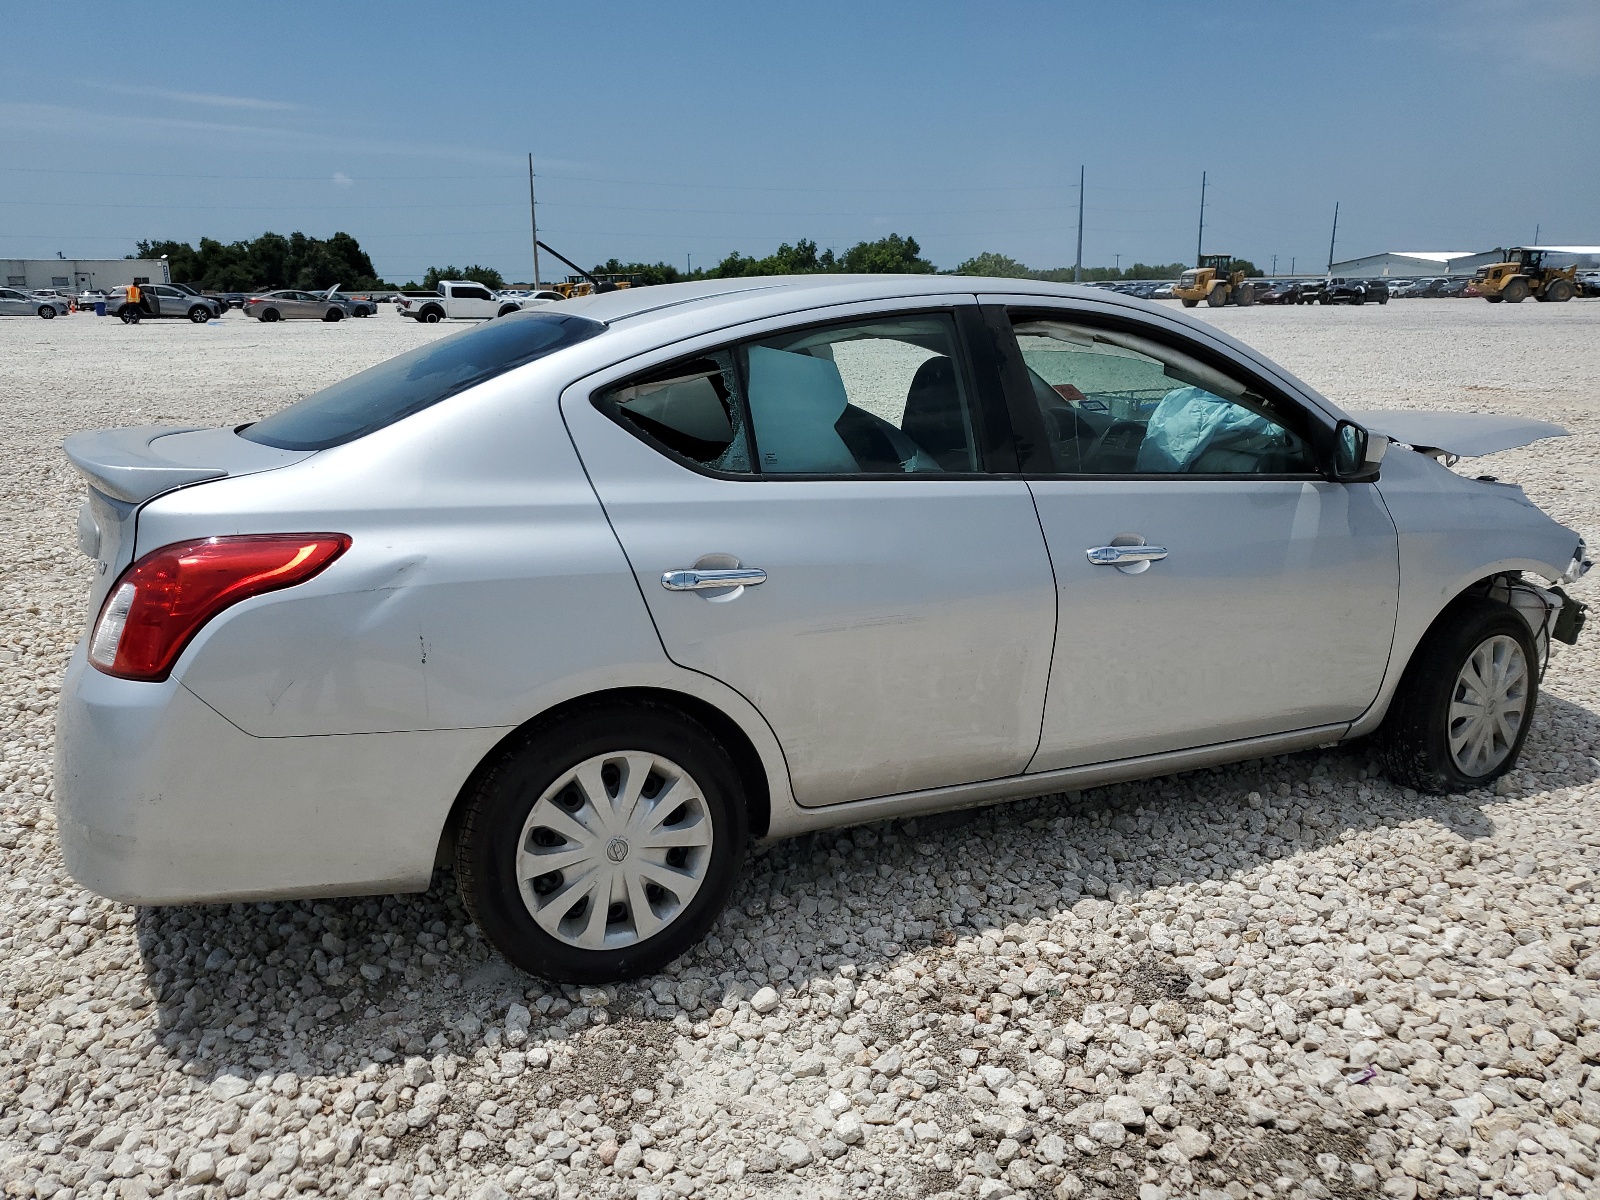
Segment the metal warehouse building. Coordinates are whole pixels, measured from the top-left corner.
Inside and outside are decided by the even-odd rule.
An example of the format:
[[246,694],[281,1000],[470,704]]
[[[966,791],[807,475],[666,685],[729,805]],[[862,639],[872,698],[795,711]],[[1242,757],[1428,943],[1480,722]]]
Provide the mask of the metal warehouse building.
[[1331,276],[1351,278],[1413,278],[1446,275],[1471,275],[1478,267],[1501,260],[1499,251],[1492,250],[1481,252],[1386,252],[1334,263],[1331,270]]
[[167,260],[117,259],[96,259],[82,260],[54,258],[50,259],[0,259],[0,275],[6,286],[27,289],[52,289],[79,292],[88,289],[106,290],[137,282],[171,283]]

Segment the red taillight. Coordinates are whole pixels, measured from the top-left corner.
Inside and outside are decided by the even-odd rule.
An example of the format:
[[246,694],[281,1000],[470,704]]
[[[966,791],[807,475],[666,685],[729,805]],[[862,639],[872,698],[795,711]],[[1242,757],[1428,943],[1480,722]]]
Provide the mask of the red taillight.
[[114,585],[103,606],[90,641],[89,661],[101,671],[124,678],[146,681],[164,680],[182,650],[205,623],[229,606],[259,594],[296,585],[314,577],[347,549],[352,540],[345,534],[311,533],[216,537],[175,544],[155,550],[132,565]]

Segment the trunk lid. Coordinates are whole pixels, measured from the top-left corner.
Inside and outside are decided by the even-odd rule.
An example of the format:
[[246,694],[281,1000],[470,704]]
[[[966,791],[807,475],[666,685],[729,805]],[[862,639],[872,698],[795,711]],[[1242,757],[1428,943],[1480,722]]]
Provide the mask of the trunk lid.
[[96,577],[89,601],[89,620],[94,618],[111,584],[134,559],[136,516],[144,502],[172,490],[217,479],[275,469],[308,458],[314,451],[289,451],[252,442],[237,436],[232,428],[211,429],[182,426],[142,426],[73,434],[63,444],[68,458],[88,482],[88,499],[78,512],[77,531],[80,549],[96,563]]

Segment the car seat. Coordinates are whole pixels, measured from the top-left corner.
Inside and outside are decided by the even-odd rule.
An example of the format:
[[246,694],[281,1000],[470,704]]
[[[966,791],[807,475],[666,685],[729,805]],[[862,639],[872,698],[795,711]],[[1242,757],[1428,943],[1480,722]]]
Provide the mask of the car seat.
[[953,362],[949,357],[941,355],[927,359],[919,366],[909,387],[901,427],[902,431],[946,471],[975,471],[965,412]]

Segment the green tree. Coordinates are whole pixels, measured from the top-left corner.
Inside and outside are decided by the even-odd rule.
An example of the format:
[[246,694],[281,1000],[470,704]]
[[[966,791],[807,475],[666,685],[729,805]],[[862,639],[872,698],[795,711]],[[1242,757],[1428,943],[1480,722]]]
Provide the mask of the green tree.
[[1006,255],[993,252],[984,252],[966,260],[954,268],[954,275],[1008,278],[1034,278],[1035,273],[1018,261]]
[[703,273],[698,272],[691,276],[664,262],[649,264],[636,262],[624,263],[613,257],[606,262],[595,266],[591,272],[598,278],[609,276],[628,276],[638,286],[673,283],[692,278],[701,278]]
[[210,238],[201,238],[198,249],[176,241],[139,241],[136,257],[159,257],[167,254],[173,280],[219,291],[239,291],[290,287],[322,290],[337,284],[347,290],[383,286],[370,259],[353,236],[340,231],[324,241],[298,232],[286,236],[268,231],[256,239],[225,244]]
[[920,247],[913,237],[902,238],[897,234],[892,233],[886,237],[874,242],[861,242],[847,250],[840,260],[840,269],[848,273],[933,273],[936,269],[931,262],[920,257]]
[[468,280],[480,283],[492,290],[499,290],[505,288],[505,281],[500,272],[492,268],[476,265],[460,268],[451,265],[443,267],[430,267],[424,277],[422,285],[424,290],[437,288],[442,280]]

